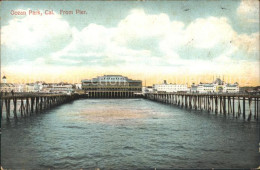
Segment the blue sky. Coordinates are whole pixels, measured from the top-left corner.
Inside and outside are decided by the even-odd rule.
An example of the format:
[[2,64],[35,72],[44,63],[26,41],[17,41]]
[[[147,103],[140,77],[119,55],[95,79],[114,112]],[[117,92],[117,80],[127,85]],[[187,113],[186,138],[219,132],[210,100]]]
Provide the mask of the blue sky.
[[[223,75],[230,78],[230,81],[237,81],[245,85],[259,85],[259,1],[242,1],[238,0],[210,1],[198,0],[200,1],[120,1],[116,2],[104,1],[93,1],[37,2],[29,1],[17,2],[5,1],[1,3],[1,48],[2,72],[18,79],[29,77],[34,80],[50,78],[76,82],[83,78],[91,78],[92,76],[106,74],[122,74],[146,80],[152,84],[164,78],[173,81],[178,77],[191,77],[187,82],[198,81],[197,76],[213,77],[212,75]],[[75,14],[76,9],[85,10],[87,15],[60,15],[60,10],[72,10]],[[40,10],[44,15],[37,16],[28,15],[29,9],[34,10]],[[11,15],[11,10],[20,11],[26,11],[27,15],[24,16]],[[50,16],[44,14],[45,10],[54,10],[55,14]]]

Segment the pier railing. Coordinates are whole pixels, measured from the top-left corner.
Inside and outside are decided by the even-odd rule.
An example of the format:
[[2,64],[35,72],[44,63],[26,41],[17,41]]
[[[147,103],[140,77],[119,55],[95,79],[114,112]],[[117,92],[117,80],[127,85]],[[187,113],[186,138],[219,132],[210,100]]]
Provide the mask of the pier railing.
[[224,93],[220,94],[214,93],[210,94],[188,93],[172,93],[160,92],[158,93],[148,93],[143,96],[147,99],[164,103],[177,105],[182,108],[197,110],[204,110],[210,112],[215,112],[215,114],[221,114],[225,115],[227,114],[231,114],[235,117],[240,117],[241,114],[245,120],[246,119],[250,121],[253,114],[254,119],[258,120],[259,116],[260,99],[260,95],[248,94],[236,94]]

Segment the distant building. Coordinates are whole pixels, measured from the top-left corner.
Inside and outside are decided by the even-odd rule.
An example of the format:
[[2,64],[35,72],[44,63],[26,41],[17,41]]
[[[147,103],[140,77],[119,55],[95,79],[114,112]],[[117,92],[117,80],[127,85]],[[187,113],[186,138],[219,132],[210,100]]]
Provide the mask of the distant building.
[[128,78],[121,75],[105,75],[103,76],[99,76],[95,78],[90,79],[82,80],[82,89],[86,91],[85,92],[90,94],[91,95],[100,95],[101,98],[102,96],[103,95],[108,95],[113,97],[120,96],[131,96],[134,94],[143,92],[142,91],[142,81],[140,80],[133,80]]
[[154,91],[153,86],[146,86],[148,87],[143,87],[142,90],[143,95],[144,94],[149,93],[153,93]]
[[239,91],[242,93],[259,94],[260,94],[260,86],[253,87],[251,86],[246,86],[244,87],[240,87]]
[[16,92],[17,90],[15,85],[10,83],[1,83],[0,88],[1,86],[1,91],[4,92],[9,92],[13,91]]
[[35,83],[27,83],[26,86],[26,92],[42,92],[44,87],[45,84],[45,86],[48,85],[44,82],[40,81],[36,81]]
[[72,84],[66,83],[60,82],[62,83],[54,83],[46,84],[48,85],[44,87],[43,90],[43,91],[53,93],[57,93],[70,94],[74,92],[74,85]]
[[13,84],[15,87],[15,91],[13,92],[25,92],[25,84]]
[[7,79],[5,75],[4,77],[3,75],[1,83],[6,84],[7,83]]
[[167,84],[166,80],[165,79],[163,84],[154,84],[153,87],[154,92],[188,92],[189,90],[188,86],[186,85],[188,84]]
[[233,84],[226,83],[220,79],[218,77],[214,82],[210,83],[201,83],[197,85],[194,84],[194,82],[191,86],[191,93],[238,93],[239,91],[239,86],[237,82]]
[[26,92],[36,92],[39,91],[35,89],[35,87],[34,83],[27,83],[25,88],[26,90]]
[[75,89],[80,90],[82,89],[82,84],[80,83],[76,84],[75,85]]
[[1,81],[0,88],[2,92],[12,92],[10,91],[17,92],[23,92],[24,90],[24,86],[23,84],[19,84],[7,83],[7,77],[5,76],[3,76]]
[[74,92],[75,85],[67,83],[60,82],[62,83],[50,83],[40,82],[38,81],[34,83],[27,83],[25,89],[26,92],[31,92],[48,93],[57,93],[70,94]]

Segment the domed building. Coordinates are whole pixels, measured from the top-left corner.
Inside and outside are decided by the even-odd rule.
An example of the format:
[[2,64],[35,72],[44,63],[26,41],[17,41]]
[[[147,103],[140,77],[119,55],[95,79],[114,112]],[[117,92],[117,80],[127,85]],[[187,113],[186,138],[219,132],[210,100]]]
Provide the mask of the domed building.
[[0,86],[1,92],[12,92],[10,91],[18,92],[22,92],[24,87],[22,86],[24,85],[18,84],[8,83],[7,81],[7,77],[4,75],[1,80]]
[[15,90],[15,86],[13,84],[9,83],[7,83],[7,79],[5,75],[4,75],[1,80],[1,85],[0,83],[1,91],[4,92],[11,92],[13,90],[14,91]]
[[7,79],[5,75],[2,77],[2,79],[1,83],[7,83]]
[[237,82],[233,84],[227,83],[226,83],[222,80],[219,78],[216,79],[216,80],[211,83],[201,83],[197,85],[193,84],[192,84],[191,88],[191,92],[194,93],[238,93],[239,91],[239,84]]

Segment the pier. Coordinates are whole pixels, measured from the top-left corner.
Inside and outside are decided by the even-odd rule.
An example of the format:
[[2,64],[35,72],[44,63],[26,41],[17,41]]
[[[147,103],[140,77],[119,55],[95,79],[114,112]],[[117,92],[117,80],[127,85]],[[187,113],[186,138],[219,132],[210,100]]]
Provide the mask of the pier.
[[226,93],[218,94],[217,93],[213,94],[185,93],[168,93],[164,92],[154,93],[148,93],[143,95],[138,93],[122,91],[91,91],[87,93],[89,94],[81,95],[75,94],[71,95],[61,94],[50,94],[28,93],[18,93],[13,95],[9,94],[1,97],[1,110],[1,119],[5,110],[6,118],[8,121],[13,113],[13,115],[16,120],[19,117],[27,117],[36,114],[40,113],[48,109],[50,109],[62,104],[70,102],[80,98],[88,98],[86,99],[95,98],[144,98],[150,100],[167,104],[172,104],[184,109],[212,112],[216,114],[231,115],[236,118],[241,117],[249,121],[253,118],[257,120],[259,119],[260,105],[260,95],[242,94],[230,94]]
[[252,117],[258,121],[259,115],[260,99],[260,95],[236,94],[202,94],[194,93],[196,94],[188,93],[166,93],[160,92],[162,93],[149,93],[144,96],[147,99],[168,104],[172,104],[182,108],[194,110],[198,110],[202,111],[202,110],[210,112],[214,112],[215,114],[232,115],[237,118],[238,117],[243,116],[243,119],[250,121]]
[[31,115],[40,113],[48,109],[50,109],[62,104],[74,101],[74,100],[79,98],[79,95],[75,94],[74,95],[58,94],[48,94],[28,93],[18,93],[13,95],[9,94],[5,95],[6,96],[1,96],[0,103],[1,101],[1,110],[0,108],[1,116],[2,119],[3,115],[3,111],[5,110],[7,120],[10,120],[11,114],[12,112],[14,118],[17,119],[20,113],[20,117],[26,117],[31,116]]
[[141,98],[142,96],[142,94],[140,93],[136,93],[132,91],[89,91],[87,96],[85,97],[90,98]]

